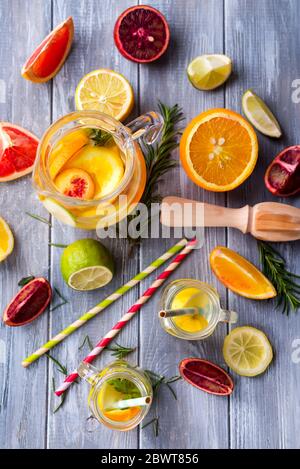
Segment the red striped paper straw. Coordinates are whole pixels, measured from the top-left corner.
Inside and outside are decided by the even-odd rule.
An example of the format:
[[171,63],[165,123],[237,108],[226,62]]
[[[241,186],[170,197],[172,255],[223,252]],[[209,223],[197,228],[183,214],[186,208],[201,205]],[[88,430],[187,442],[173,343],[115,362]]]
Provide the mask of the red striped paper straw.
[[[157,290],[188,255],[188,254],[194,250],[197,244],[197,240],[193,238],[186,246],[176,257],[172,263],[161,273],[153,283],[119,321],[102,339],[90,353],[84,358],[83,362],[90,363],[107,347],[120,331],[152,296]],[[75,370],[69,375],[68,375],[60,387],[55,392],[56,396],[61,396],[72,384],[79,376],[77,370]]]

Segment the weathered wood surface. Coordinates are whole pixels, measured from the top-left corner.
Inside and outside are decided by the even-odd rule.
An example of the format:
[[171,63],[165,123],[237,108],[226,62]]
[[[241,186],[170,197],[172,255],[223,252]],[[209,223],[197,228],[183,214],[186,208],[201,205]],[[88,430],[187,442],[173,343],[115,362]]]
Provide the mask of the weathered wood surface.
[[[164,58],[149,66],[139,66],[127,61],[117,52],[112,39],[113,26],[118,14],[135,1],[85,0],[0,0],[0,59],[1,65],[0,82],[5,84],[5,93],[0,93],[0,119],[26,126],[40,137],[51,121],[74,109],[73,97],[76,85],[84,74],[96,68],[105,67],[121,71],[134,85],[136,100],[134,115],[154,108],[158,99],[169,104],[180,103],[188,120],[207,108],[225,106],[241,112],[241,94],[251,86],[269,102],[280,119],[286,135],[278,144],[260,136],[261,147],[259,164],[250,180],[241,188],[226,196],[205,193],[190,182],[179,167],[161,188],[164,194],[180,195],[234,207],[271,198],[261,181],[264,171],[274,155],[284,146],[298,142],[299,105],[292,103],[292,81],[300,77],[298,21],[300,10],[299,0],[164,0],[147,2],[165,13],[171,27],[172,45]],[[59,268],[60,249],[48,246],[48,242],[67,243],[82,237],[96,235],[70,229],[53,220],[51,229],[25,215],[26,210],[46,216],[33,194],[30,177],[0,187],[0,212],[12,226],[16,237],[15,253],[0,267],[0,302],[2,311],[17,289],[17,280],[28,274],[45,275],[69,300],[69,304],[43,316],[36,322],[26,327],[12,330],[1,325],[0,338],[6,349],[6,359],[0,365],[0,448],[299,448],[299,366],[292,361],[292,344],[300,335],[299,317],[282,317],[270,304],[247,301],[225,291],[212,275],[208,265],[208,253],[218,244],[232,246],[257,264],[258,258],[255,241],[230,230],[207,230],[204,248],[192,256],[172,278],[191,277],[211,282],[218,287],[223,304],[240,312],[240,325],[249,324],[264,329],[269,335],[276,351],[276,358],[270,370],[261,378],[252,380],[235,377],[236,391],[230,399],[220,399],[206,395],[181,382],[175,385],[179,401],[174,401],[165,388],[150,415],[160,414],[160,436],[155,438],[151,428],[139,429],[124,434],[111,431],[86,421],[89,414],[86,401],[88,389],[85,383],[73,386],[62,409],[53,415],[52,376],[58,384],[62,376],[45,357],[25,371],[20,367],[21,360],[43,342],[142,268],[172,244],[172,240],[146,240],[128,263],[129,250],[126,242],[106,241],[116,257],[118,269],[113,282],[102,291],[77,295],[62,283]],[[170,337],[160,329],[156,316],[159,297],[155,297],[122,333],[119,339],[121,343],[138,347],[137,354],[130,359],[144,367],[170,376],[176,374],[179,361],[188,356],[206,357],[224,366],[221,348],[227,329],[221,326],[213,337],[202,343],[183,342]],[[35,46],[53,27],[69,15],[74,17],[76,38],[71,54],[61,72],[47,85],[37,85],[24,81],[20,75],[21,65]],[[223,53],[232,57],[235,67],[235,75],[225,87],[213,93],[201,93],[190,85],[184,71],[190,59],[202,53]],[[84,354],[77,349],[87,333],[95,342],[136,299],[151,281],[152,277],[121,300],[53,350],[52,354],[71,369]],[[298,242],[280,247],[294,271],[300,271],[298,259]],[[98,367],[112,359],[107,351],[97,362]]]

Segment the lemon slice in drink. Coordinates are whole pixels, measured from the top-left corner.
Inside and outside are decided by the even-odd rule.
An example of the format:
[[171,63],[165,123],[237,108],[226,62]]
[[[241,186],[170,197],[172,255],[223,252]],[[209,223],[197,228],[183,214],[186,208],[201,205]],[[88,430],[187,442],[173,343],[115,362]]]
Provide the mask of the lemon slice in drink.
[[247,326],[234,329],[225,339],[223,349],[224,358],[227,364],[233,371],[242,376],[250,377],[254,377],[264,373],[272,361],[273,357],[273,353],[271,345],[267,337],[263,332],[252,327]]
[[75,218],[72,214],[71,212],[70,212],[52,198],[46,198],[42,201],[44,206],[48,211],[49,213],[55,217],[55,218],[63,223],[73,227],[76,227],[76,222]]
[[106,69],[99,69],[89,73],[82,78],[77,87],[75,94],[75,102],[77,110],[94,110],[102,112],[113,117],[118,120],[124,120],[130,113],[133,107],[134,101],[133,89],[127,79],[122,75],[112,70]]
[[187,69],[187,75],[193,86],[200,90],[207,91],[213,90],[225,83],[231,74],[232,70],[232,63],[231,59],[224,55],[217,54],[213,55],[205,55],[195,58],[189,65]]
[[242,101],[243,112],[255,128],[263,134],[267,136],[275,138],[279,138],[283,135],[279,124],[277,120],[271,111],[260,97],[255,94],[252,90],[248,90],[243,96]]
[[7,258],[12,252],[14,247],[14,238],[12,233],[8,225],[3,218],[0,217],[0,262],[1,262]]
[[68,285],[75,290],[84,291],[94,290],[104,286],[112,280],[114,272],[114,262],[110,253],[99,241],[92,239],[82,239],[76,241],[65,248],[61,257],[61,272],[64,279]]

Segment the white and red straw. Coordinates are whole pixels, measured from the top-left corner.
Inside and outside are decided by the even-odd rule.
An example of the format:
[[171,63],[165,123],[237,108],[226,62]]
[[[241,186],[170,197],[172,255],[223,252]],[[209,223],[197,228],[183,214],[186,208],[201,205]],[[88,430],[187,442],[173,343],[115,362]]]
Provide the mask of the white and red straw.
[[[153,295],[157,290],[188,255],[193,250],[194,250],[197,244],[197,240],[195,239],[188,243],[184,249],[178,254],[174,260],[157,278],[153,283],[120,320],[102,339],[90,353],[84,358],[83,362],[90,363],[106,348],[119,332],[132,318]],[[68,375],[60,387],[55,392],[56,396],[61,396],[74,382],[79,376],[77,370],[75,370],[69,375]]]

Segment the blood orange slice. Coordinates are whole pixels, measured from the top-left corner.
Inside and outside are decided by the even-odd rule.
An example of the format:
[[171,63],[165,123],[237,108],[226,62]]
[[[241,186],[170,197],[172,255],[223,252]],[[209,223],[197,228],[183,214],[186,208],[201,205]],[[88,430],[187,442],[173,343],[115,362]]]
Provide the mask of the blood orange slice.
[[114,30],[114,37],[115,43],[121,54],[126,58],[132,61],[140,63],[148,63],[156,60],[163,55],[169,45],[170,33],[168,24],[164,16],[156,9],[147,5],[140,5],[129,8],[122,13],[117,20]]
[[72,17],[70,17],[55,28],[42,42],[31,55],[22,68],[21,74],[25,78],[34,82],[46,82],[56,75],[65,61],[70,50],[74,35],[74,26]]
[[226,371],[213,363],[205,360],[194,358],[188,358],[181,361],[179,365],[179,370],[182,377],[185,380],[190,384],[201,390],[210,394],[221,396],[227,396],[233,393],[234,388],[234,384],[232,379]]
[[0,182],[4,182],[16,179],[28,174],[32,171],[36,156],[37,149],[39,142],[37,137],[23,128],[13,124],[5,122],[0,122]]
[[27,324],[31,322],[44,312],[51,300],[52,294],[51,286],[47,280],[41,277],[32,280],[22,288],[12,300],[6,308],[3,315],[3,322],[9,326],[19,326]]

